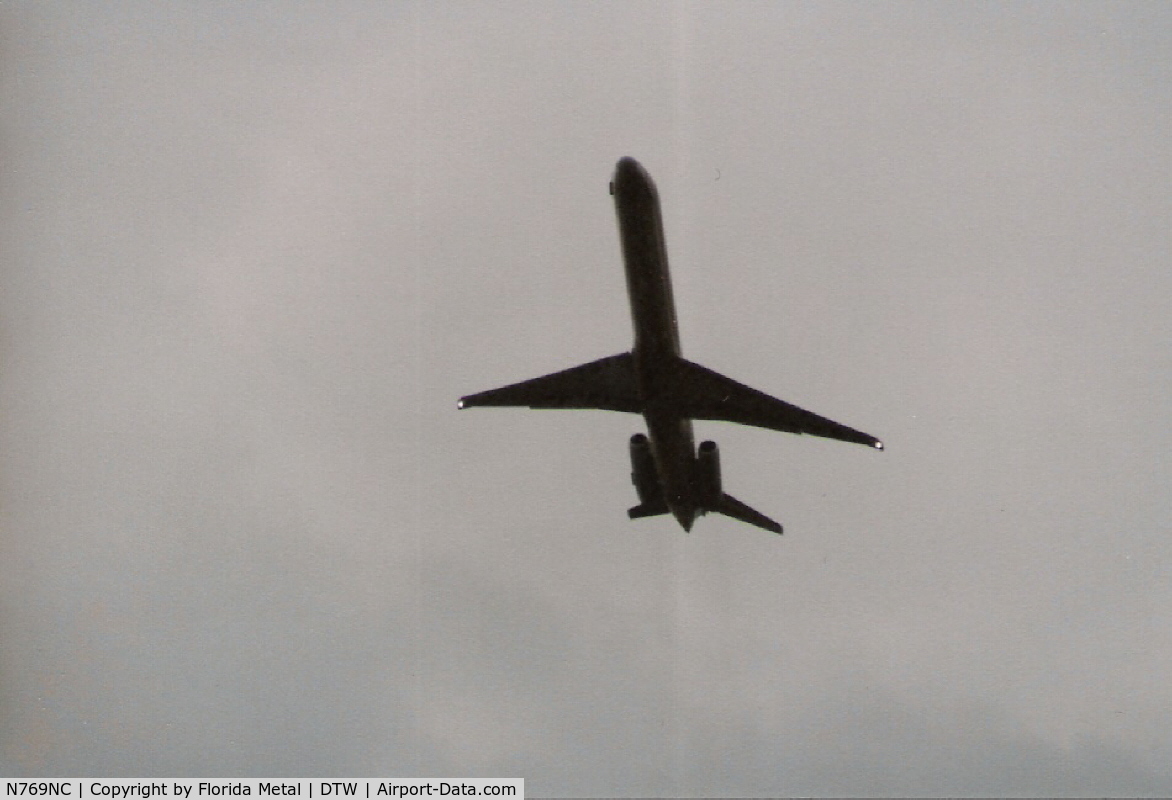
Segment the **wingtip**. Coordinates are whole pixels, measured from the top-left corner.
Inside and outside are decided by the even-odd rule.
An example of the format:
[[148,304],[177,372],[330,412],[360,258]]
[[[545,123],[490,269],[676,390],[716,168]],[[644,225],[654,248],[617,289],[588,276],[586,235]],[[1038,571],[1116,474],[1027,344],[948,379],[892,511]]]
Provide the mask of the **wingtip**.
[[457,403],[457,409],[460,410],[464,409],[466,406],[465,402],[465,398],[460,398]]
[[885,449],[882,441],[877,441],[873,444],[874,448],[881,451]]

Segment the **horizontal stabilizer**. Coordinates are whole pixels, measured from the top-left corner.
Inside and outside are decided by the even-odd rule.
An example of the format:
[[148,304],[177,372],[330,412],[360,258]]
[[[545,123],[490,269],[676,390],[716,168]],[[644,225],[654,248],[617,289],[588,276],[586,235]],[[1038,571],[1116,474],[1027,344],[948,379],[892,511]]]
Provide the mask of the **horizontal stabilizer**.
[[783,529],[780,524],[724,492],[715,507],[711,510],[770,531],[779,534],[783,534]]
[[628,510],[628,515],[630,519],[634,519],[669,514],[669,509],[666,504],[641,504],[641,505],[633,507]]
[[479,406],[523,406],[536,409],[594,409],[641,413],[642,409],[639,399],[632,354],[622,353],[544,376],[461,398],[457,407],[464,408]]

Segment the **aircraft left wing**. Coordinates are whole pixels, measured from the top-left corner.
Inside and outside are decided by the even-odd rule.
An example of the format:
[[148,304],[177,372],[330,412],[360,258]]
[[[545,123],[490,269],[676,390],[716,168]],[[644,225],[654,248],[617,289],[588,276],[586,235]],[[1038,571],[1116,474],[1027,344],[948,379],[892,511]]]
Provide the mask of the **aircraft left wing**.
[[673,371],[672,393],[683,414],[694,419],[726,421],[798,434],[805,434],[863,444],[883,450],[882,442],[872,436],[778,399],[726,377],[712,370],[681,358]]
[[642,405],[639,399],[632,354],[628,352],[604,358],[551,374],[460,398],[458,408],[481,406],[525,406],[536,409],[595,409],[642,413]]

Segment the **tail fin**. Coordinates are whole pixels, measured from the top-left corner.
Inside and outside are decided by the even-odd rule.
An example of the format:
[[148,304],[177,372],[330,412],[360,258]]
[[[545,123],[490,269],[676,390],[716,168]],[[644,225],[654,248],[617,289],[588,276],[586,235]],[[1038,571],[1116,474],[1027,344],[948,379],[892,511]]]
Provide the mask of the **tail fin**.
[[783,534],[783,529],[780,524],[726,493],[722,493],[721,497],[711,510],[778,534]]

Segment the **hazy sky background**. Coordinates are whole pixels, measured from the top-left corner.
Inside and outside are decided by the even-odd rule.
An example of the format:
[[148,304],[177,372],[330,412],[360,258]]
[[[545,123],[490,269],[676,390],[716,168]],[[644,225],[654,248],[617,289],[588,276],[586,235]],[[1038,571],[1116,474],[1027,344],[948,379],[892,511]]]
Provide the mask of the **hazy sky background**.
[[[1172,5],[1156,4],[811,4],[25,3],[0,7],[0,409],[0,772],[7,776],[523,777],[536,795],[1172,794]],[[737,379],[884,439],[888,451],[704,422],[696,435],[721,442],[726,487],[787,526],[781,538],[722,517],[704,517],[687,536],[668,517],[632,522],[627,440],[643,420],[604,412],[456,411],[457,397],[629,349],[631,328],[608,178],[621,155],[638,157],[660,186],[685,355]]]

